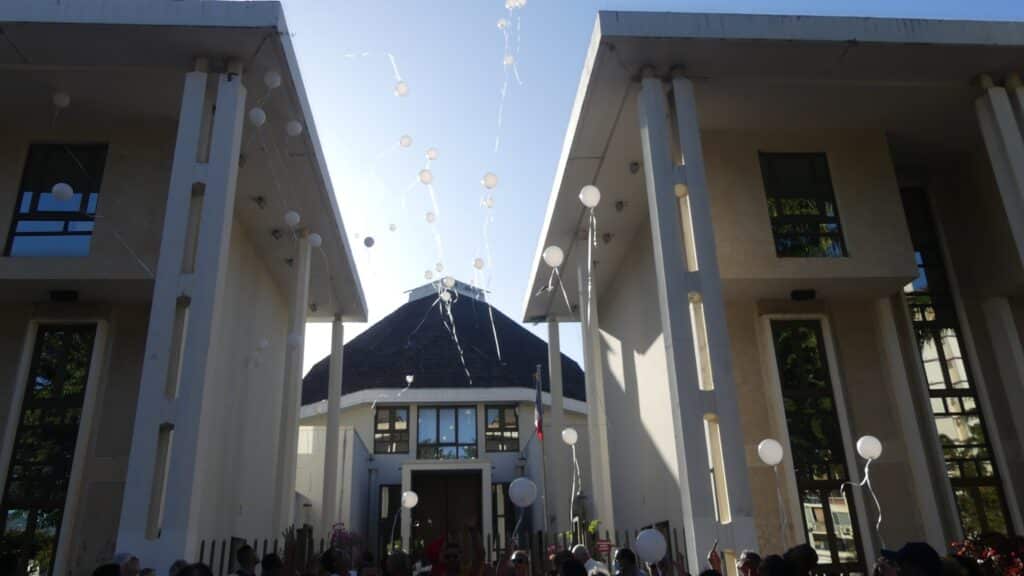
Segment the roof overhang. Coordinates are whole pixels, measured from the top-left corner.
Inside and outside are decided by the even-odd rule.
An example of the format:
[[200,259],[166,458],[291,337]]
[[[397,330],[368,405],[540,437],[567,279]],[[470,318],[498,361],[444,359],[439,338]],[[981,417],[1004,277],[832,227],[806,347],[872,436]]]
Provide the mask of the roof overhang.
[[[183,73],[192,70],[198,57],[209,58],[212,72],[222,68],[230,61],[242,61],[250,106],[267,92],[262,79],[266,70],[279,70],[283,85],[262,101],[269,120],[258,137],[246,122],[242,166],[239,172],[236,213],[284,294],[289,293],[294,283],[289,262],[295,251],[287,235],[270,234],[283,227],[283,205],[300,212],[305,227],[323,236],[323,257],[313,254],[310,284],[311,320],[332,318],[337,314],[350,321],[366,321],[366,303],[281,5],[277,2],[82,0],[43,2],[36,0],[8,0],[0,4],[0,72],[25,74],[45,98],[49,98],[48,90],[67,89],[74,97],[75,106],[91,97],[104,98],[124,115],[135,115],[144,120],[177,118]],[[298,138],[289,138],[283,126],[290,119],[300,120],[306,129]],[[134,78],[134,86],[103,89],[103,84],[121,78]],[[286,179],[288,190],[272,190],[276,178]],[[267,206],[256,206],[255,197],[266,197]]]
[[[602,200],[596,211],[599,233],[615,239],[607,246],[599,239],[600,270],[614,270],[647,209],[641,174],[631,173],[641,159],[636,101],[641,71],[648,68],[665,77],[678,68],[696,84],[701,130],[806,129],[821,125],[822,116],[806,102],[811,91],[823,101],[843,99],[851,114],[827,120],[839,127],[857,128],[867,123],[886,130],[894,127],[900,135],[953,145],[954,135],[976,145],[977,136],[971,103],[978,90],[972,84],[980,73],[999,75],[1024,68],[1024,23],[862,18],[670,13],[600,12],[592,35],[534,259],[523,310],[524,321],[551,319],[576,322],[578,285],[575,270],[586,258],[586,219],[577,194],[585,184],[597,184],[602,190]],[[560,289],[545,291],[551,272],[541,258],[544,247],[557,244],[566,254],[561,276],[569,302],[568,309]],[[598,291],[614,274],[597,274]]]

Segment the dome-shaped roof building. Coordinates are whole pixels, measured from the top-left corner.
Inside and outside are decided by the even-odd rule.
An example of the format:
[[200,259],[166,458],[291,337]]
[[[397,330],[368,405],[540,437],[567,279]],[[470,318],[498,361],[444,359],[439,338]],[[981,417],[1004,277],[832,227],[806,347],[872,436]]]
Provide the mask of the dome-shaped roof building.
[[[413,388],[534,388],[533,375],[538,364],[542,367],[543,391],[548,391],[547,344],[533,333],[486,303],[482,290],[457,282],[452,290],[451,318],[440,300],[438,284],[426,284],[410,292],[409,301],[352,340],[344,346],[343,379],[343,395],[369,389],[406,388],[406,375],[414,376]],[[303,381],[302,402],[304,406],[327,400],[329,357],[324,357],[308,372]],[[566,398],[585,401],[584,374],[578,364],[562,354],[563,391]]]

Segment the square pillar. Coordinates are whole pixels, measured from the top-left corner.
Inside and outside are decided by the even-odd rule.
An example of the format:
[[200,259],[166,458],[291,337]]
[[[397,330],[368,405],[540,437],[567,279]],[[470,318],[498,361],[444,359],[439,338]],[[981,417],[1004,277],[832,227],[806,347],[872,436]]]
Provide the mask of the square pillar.
[[332,334],[327,405],[327,423],[325,447],[325,459],[322,504],[321,534],[328,534],[333,524],[340,521],[338,504],[339,454],[340,398],[342,393],[344,338],[343,325],[340,314],[336,314],[332,326]]
[[563,531],[570,529],[571,513],[569,509],[570,495],[567,481],[571,470],[571,453],[560,437],[565,426],[563,389],[559,326],[557,320],[548,319],[548,363],[550,395],[551,403],[549,417],[550,425],[546,431],[544,442],[549,470],[545,471],[547,510],[548,516],[546,530]]
[[291,305],[284,373],[284,379],[276,487],[278,496],[274,517],[278,533],[292,525],[295,520],[295,488],[297,460],[297,448],[302,379],[305,327],[308,306],[311,248],[306,230],[297,230],[294,263],[294,285],[291,296]]
[[[206,385],[213,381],[212,366],[208,360],[214,329],[219,324],[231,232],[246,92],[238,65],[232,64],[232,71],[216,75],[216,103],[210,101],[205,64],[200,63],[194,72],[186,74],[147,337],[144,362],[118,535],[118,548],[148,559],[154,565],[164,566],[178,558],[195,558],[200,528],[196,523],[202,500],[197,496],[204,470],[196,465],[202,457],[203,446],[199,439]],[[203,199],[198,219],[194,258],[186,256],[190,206],[197,187],[204,185]],[[208,145],[204,140],[203,127],[213,115]],[[207,413],[207,419],[221,416]]]
[[[1024,139],[1006,88],[994,85],[991,78],[983,76],[981,80],[985,92],[975,100],[975,108],[982,135],[1019,258],[1024,259]],[[1024,112],[1024,89],[1017,87],[1011,89],[1019,112]]]
[[717,261],[693,86],[689,80],[679,75],[672,80],[679,146],[683,163],[677,166],[670,147],[671,130],[663,80],[648,75],[643,78],[638,102],[646,188],[650,217],[658,294],[673,415],[688,564],[690,569],[699,571],[710,548],[718,541],[720,550],[735,553],[756,546],[751,494],[748,483],[744,446],[731,367],[731,353]]
[[615,533],[614,503],[612,492],[611,470],[602,361],[603,352],[599,327],[596,282],[588,277],[587,262],[583,261],[578,270],[580,296],[581,334],[583,346],[585,385],[588,409],[587,425],[592,495],[595,517],[602,522],[602,529]]

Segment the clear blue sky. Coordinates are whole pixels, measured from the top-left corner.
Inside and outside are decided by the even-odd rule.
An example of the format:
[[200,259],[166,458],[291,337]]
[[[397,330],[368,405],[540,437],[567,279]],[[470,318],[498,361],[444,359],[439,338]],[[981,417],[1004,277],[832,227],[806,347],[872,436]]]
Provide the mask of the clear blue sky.
[[[445,272],[467,282],[474,281],[473,259],[484,254],[481,176],[488,171],[499,175],[490,238],[492,261],[487,262],[492,304],[518,321],[530,270],[584,58],[598,9],[609,9],[1024,20],[1024,3],[1020,0],[881,0],[695,1],[643,0],[531,0],[515,14],[521,17],[521,39],[517,60],[522,86],[511,80],[505,103],[500,152],[494,153],[499,99],[503,78],[504,39],[496,24],[506,13],[503,0],[284,0],[285,9],[315,119],[371,311],[368,325],[346,325],[348,339],[407,301],[403,292],[424,283],[424,272],[438,261],[432,228],[424,219],[432,204],[424,186],[414,184],[428,147],[437,147],[439,156],[432,166],[439,210],[435,226],[443,241]],[[306,368],[329,352],[330,327],[311,324],[307,333]],[[578,328],[566,326],[562,331],[563,352],[581,359]],[[391,53],[411,92],[403,99],[393,95],[395,82],[386,53]],[[398,140],[405,133],[414,138],[410,149],[399,149]],[[362,245],[366,235],[376,240],[372,249]],[[544,325],[532,328],[546,338]]]

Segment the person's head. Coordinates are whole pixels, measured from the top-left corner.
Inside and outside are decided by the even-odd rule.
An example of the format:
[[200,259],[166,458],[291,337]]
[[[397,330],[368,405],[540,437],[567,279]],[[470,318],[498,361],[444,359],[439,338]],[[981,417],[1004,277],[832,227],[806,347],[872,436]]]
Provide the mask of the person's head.
[[519,575],[528,574],[529,572],[529,554],[524,550],[515,550],[511,556],[511,564],[514,570],[515,574]]
[[281,574],[283,570],[283,562],[277,554],[271,553],[265,555],[261,561],[261,576],[277,576]]
[[635,554],[630,548],[620,548],[615,555],[615,561],[619,568],[619,571],[625,574],[630,575],[635,573],[637,569],[637,559]]
[[178,576],[180,573],[188,564],[185,560],[180,559],[173,562],[170,567],[168,573],[169,576]]
[[462,560],[462,549],[458,542],[449,537],[445,544],[441,557],[443,563],[449,573],[456,573],[460,568]]
[[587,576],[587,571],[583,563],[573,558],[568,558],[561,566],[559,572],[559,576]]
[[581,563],[585,564],[591,557],[588,549],[585,545],[581,544],[576,544],[572,549],[572,554],[575,560]]
[[179,572],[179,576],[213,576],[213,573],[210,567],[203,563],[194,563],[186,566]]
[[250,545],[242,545],[235,553],[236,560],[239,566],[247,572],[253,573],[258,560],[255,550]]
[[744,576],[757,576],[759,573],[759,569],[762,559],[757,553],[751,550],[743,550],[736,562],[737,571]]
[[395,550],[387,557],[385,567],[388,576],[410,576],[412,572],[410,558],[403,550]]
[[801,576],[806,576],[811,573],[817,564],[817,552],[808,544],[804,543],[787,550],[784,555],[784,559],[791,573]]
[[142,576],[155,576],[155,570],[152,568],[143,568],[142,570],[141,568],[139,575]]
[[99,566],[92,571],[92,576],[120,576],[121,569],[119,564],[115,563],[108,563]]
[[770,555],[763,559],[759,567],[759,572],[760,576],[787,576],[785,559],[778,555]]
[[709,568],[702,570],[699,574],[699,576],[722,576],[718,571],[711,568]]
[[882,549],[880,560],[896,567],[897,570],[885,574],[899,574],[899,576],[929,576],[941,574],[942,568],[941,558],[931,546],[922,542],[909,542],[897,551]]
[[338,574],[342,576],[346,576],[351,569],[351,561],[348,555],[344,551],[332,548],[325,551],[320,555],[318,562],[320,573],[325,575]]
[[563,565],[567,562],[574,559],[572,553],[567,550],[563,549],[558,551],[550,557],[552,566],[554,573],[559,574],[561,573]]
[[115,556],[115,561],[120,567],[120,572],[121,576],[138,576],[140,571],[140,564],[138,558],[131,554],[126,553],[122,553]]

